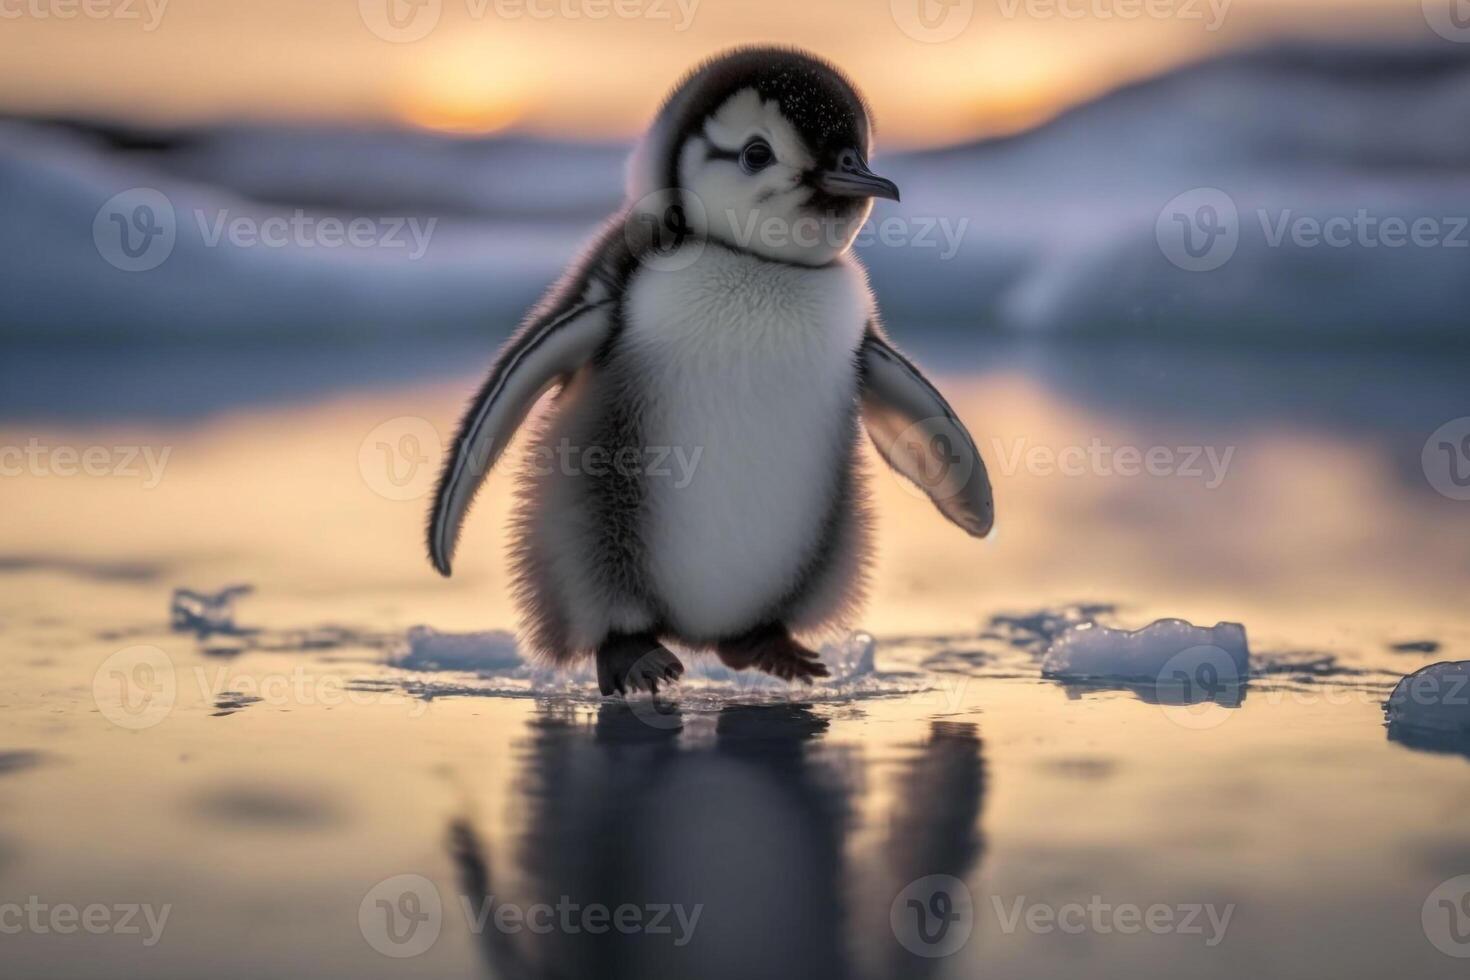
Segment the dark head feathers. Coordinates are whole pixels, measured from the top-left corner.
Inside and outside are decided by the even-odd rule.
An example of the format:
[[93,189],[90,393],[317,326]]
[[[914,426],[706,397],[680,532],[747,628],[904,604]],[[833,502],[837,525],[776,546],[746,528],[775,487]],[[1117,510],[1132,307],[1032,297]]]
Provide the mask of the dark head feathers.
[[[818,156],[852,147],[867,155],[870,133],[870,112],[861,94],[838,68],[815,55],[793,48],[769,47],[743,47],[724,52],[695,67],[676,85],[659,110],[654,128],[662,133],[667,168],[673,167],[676,150],[729,98],[741,89],[754,89],[763,100],[774,100]],[[668,169],[666,186],[677,186],[676,174]]]

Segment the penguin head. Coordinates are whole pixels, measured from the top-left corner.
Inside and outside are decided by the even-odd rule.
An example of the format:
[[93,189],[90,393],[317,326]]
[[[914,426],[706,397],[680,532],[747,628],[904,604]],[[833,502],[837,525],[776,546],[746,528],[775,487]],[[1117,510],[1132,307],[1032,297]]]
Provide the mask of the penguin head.
[[685,231],[776,260],[821,266],[847,250],[870,212],[875,197],[899,200],[897,185],[868,169],[871,134],[869,111],[860,94],[837,68],[811,54],[779,48],[744,48],[719,56],[695,69],[672,91],[630,162],[628,191],[635,208],[656,212]]

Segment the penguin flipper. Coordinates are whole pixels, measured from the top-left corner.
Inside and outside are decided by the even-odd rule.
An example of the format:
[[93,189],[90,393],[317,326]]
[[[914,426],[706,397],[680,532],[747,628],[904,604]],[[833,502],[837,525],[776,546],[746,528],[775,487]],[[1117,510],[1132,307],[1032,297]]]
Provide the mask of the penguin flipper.
[[986,467],[971,436],[944,398],[913,364],[889,343],[876,324],[870,324],[859,349],[862,417],[867,431],[880,455],[897,472],[926,492],[945,517],[975,537],[986,537],[994,523],[994,504]]
[[591,359],[609,335],[613,300],[605,298],[595,301],[582,300],[537,310],[499,352],[488,378],[471,403],[460,424],[453,448],[439,479],[428,526],[428,549],[433,566],[448,578],[460,530],[476,492],[537,400],[547,389],[564,380]]

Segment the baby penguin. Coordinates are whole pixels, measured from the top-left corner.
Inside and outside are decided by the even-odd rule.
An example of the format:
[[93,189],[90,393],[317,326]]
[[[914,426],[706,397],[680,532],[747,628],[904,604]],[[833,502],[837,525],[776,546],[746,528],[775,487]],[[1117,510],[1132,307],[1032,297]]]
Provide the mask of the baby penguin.
[[696,69],[674,88],[630,161],[626,204],[506,343],[463,419],[429,514],[428,545],[433,566],[448,577],[460,528],[478,488],[540,396],[554,387],[556,395],[538,419],[519,480],[512,530],[512,568],[524,643],[541,659],[560,664],[593,654],[602,693],[655,690],[685,669],[661,641],[713,652],[732,669],[752,668],[808,683],[828,670],[802,641],[843,629],[863,596],[871,518],[858,443],[861,425],[888,464],[924,490],[948,519],[979,538],[994,522],[989,481],[973,441],[938,391],[885,339],[863,268],[848,250],[877,197],[898,201],[898,187],[870,170],[871,129],[867,105],[835,67],[802,51],[753,47],[724,54]]

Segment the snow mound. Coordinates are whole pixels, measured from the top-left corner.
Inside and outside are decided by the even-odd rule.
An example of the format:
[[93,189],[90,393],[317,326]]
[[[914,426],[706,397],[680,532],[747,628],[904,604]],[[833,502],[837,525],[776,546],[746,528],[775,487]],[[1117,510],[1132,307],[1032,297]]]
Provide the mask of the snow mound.
[[1208,628],[1198,627],[1179,619],[1162,619],[1137,630],[1114,629],[1092,623],[1071,627],[1053,642],[1043,661],[1042,675],[1055,678],[1125,680],[1167,684],[1238,685],[1246,678],[1250,663],[1245,631],[1241,624],[1224,622]]
[[1386,714],[1389,724],[1433,734],[1470,737],[1470,661],[1437,663],[1423,668],[1401,679],[1392,692],[1386,705]]

